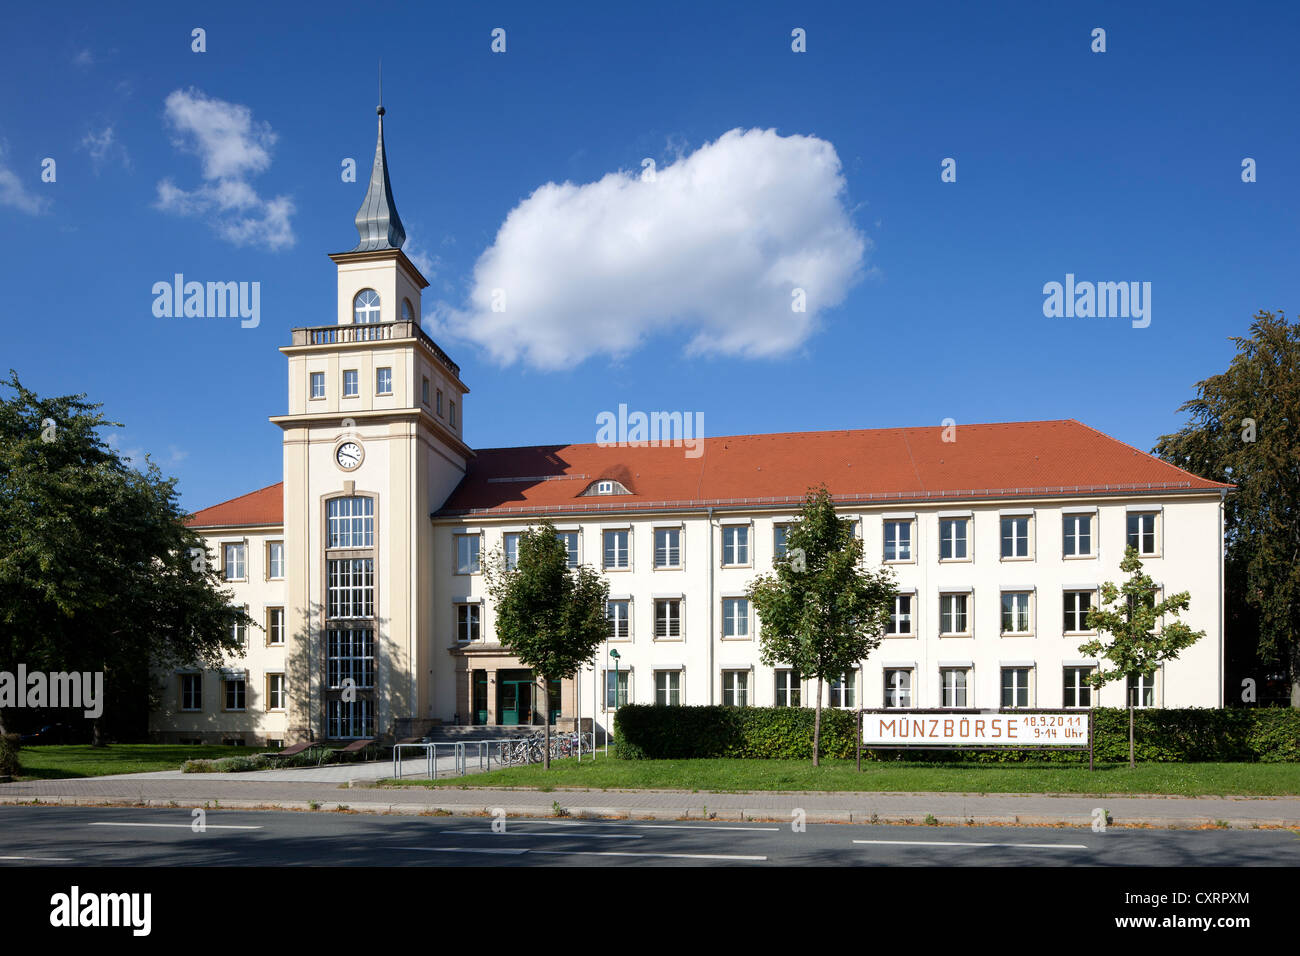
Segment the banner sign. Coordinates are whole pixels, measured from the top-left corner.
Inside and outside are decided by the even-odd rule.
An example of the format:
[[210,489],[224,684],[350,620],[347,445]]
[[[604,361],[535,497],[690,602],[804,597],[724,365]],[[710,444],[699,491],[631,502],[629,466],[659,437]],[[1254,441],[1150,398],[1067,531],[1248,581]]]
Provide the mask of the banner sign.
[[1087,711],[1075,713],[1042,713],[1022,711],[1002,713],[972,714],[909,712],[900,710],[886,713],[862,713],[862,743],[864,747],[892,745],[943,746],[975,745],[984,747],[1071,746],[1087,747],[1088,743],[1089,719]]

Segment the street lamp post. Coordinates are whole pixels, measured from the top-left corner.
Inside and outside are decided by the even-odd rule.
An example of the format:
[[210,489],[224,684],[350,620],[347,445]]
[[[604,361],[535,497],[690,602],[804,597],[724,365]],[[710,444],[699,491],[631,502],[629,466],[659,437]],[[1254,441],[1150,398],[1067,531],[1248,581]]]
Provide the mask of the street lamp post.
[[[619,705],[619,673],[620,655],[617,649],[611,649],[608,654],[614,659],[615,665],[614,704],[615,713]],[[606,728],[605,751],[607,758],[608,756],[609,727]]]

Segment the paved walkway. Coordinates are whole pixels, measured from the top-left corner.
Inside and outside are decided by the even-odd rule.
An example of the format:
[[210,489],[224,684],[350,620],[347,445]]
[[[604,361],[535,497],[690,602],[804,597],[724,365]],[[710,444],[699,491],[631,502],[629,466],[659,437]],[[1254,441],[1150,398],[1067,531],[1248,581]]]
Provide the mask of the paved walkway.
[[942,823],[1058,824],[1089,826],[1106,810],[1113,825],[1202,826],[1224,821],[1233,827],[1272,826],[1300,827],[1300,798],[1024,795],[1006,794],[840,792],[798,793],[776,792],[710,793],[677,791],[557,789],[549,792],[482,788],[467,786],[376,788],[360,775],[362,769],[373,777],[391,775],[391,763],[380,763],[235,774],[184,774],[173,772],[0,784],[0,804],[25,803],[95,805],[118,803],[160,806],[200,806],[216,804],[226,808],[347,809],[395,813],[490,813],[500,809],[513,816],[552,816],[557,805],[573,816],[623,816],[664,819],[692,818],[790,820],[801,810],[807,822],[923,822],[929,814]]

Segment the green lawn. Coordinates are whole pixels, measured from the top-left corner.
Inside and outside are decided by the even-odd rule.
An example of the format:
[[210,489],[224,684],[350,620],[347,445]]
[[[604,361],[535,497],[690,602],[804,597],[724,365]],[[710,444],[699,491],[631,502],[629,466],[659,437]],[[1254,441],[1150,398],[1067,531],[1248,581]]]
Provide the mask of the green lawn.
[[710,760],[622,760],[600,756],[594,761],[556,760],[548,773],[538,765],[498,770],[463,778],[384,780],[384,784],[435,787],[480,787],[630,789],[668,789],[694,791],[849,791],[1011,793],[1218,795],[1300,795],[1300,764],[1194,763],[1148,763],[1131,770],[1124,764],[1099,765],[1094,773],[1085,766],[1051,764],[923,763],[915,762],[863,763],[863,773],[856,772],[854,761],[824,760],[820,768],[813,768],[809,761],[720,759]]
[[86,745],[48,745],[25,747],[18,754],[21,770],[16,779],[54,779],[169,770],[179,770],[185,760],[197,758],[215,758],[233,755],[250,755],[258,752],[257,748],[212,745],[200,746],[137,744],[113,744],[100,749]]

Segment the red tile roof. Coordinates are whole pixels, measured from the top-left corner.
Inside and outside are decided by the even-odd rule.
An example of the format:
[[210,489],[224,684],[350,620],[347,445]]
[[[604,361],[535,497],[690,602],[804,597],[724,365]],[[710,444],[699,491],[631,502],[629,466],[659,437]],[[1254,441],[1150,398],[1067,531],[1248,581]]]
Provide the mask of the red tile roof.
[[[1124,491],[1141,492],[1227,489],[1233,487],[1204,480],[1073,420],[957,425],[954,442],[943,442],[943,427],[924,427],[774,434],[705,438],[703,456],[689,459],[681,447],[603,447],[593,444],[477,450],[467,474],[438,514],[527,514],[607,512],[653,509],[798,505],[809,488],[824,482],[837,500],[848,502],[930,501],[959,498],[997,498]],[[606,478],[619,480],[632,494],[607,497],[578,497],[592,482]]]
[[283,481],[199,511],[186,522],[189,527],[207,527],[269,525],[283,525]]
[[[1074,420],[957,425],[954,442],[944,442],[942,426],[754,435],[705,438],[703,455],[691,459],[681,447],[604,447],[594,444],[538,446],[477,450],[466,475],[438,514],[528,515],[716,507],[797,506],[810,487],[823,483],[843,502],[921,502],[960,499],[1095,494],[1109,492],[1147,493],[1227,490],[1234,486],[1204,480]],[[282,523],[282,483],[197,512],[191,526],[274,525]],[[623,483],[630,495],[579,497],[593,482],[608,478]]]

